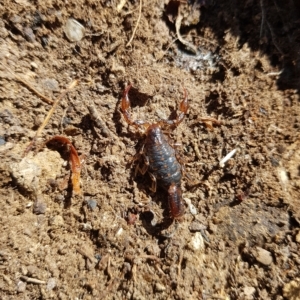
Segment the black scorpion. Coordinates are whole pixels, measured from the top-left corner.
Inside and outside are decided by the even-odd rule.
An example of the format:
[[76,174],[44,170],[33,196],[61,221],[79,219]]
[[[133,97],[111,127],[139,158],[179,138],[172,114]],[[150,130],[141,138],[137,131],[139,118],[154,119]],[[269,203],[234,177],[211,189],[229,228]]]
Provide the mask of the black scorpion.
[[131,85],[129,85],[124,91],[121,103],[121,109],[124,117],[127,123],[137,128],[143,128],[145,131],[145,141],[141,150],[141,154],[144,156],[145,164],[142,168],[138,166],[138,170],[143,174],[145,174],[147,170],[153,181],[151,189],[154,193],[156,190],[157,183],[168,192],[168,202],[170,213],[173,219],[180,219],[184,214],[184,206],[182,198],[181,183],[183,167],[178,158],[176,151],[172,145],[170,139],[162,132],[165,130],[175,129],[183,120],[188,108],[187,92],[184,89],[184,98],[179,106],[179,113],[175,120],[161,120],[158,122],[151,124],[151,123],[139,120],[132,120],[129,110],[130,110],[130,103],[128,95]]

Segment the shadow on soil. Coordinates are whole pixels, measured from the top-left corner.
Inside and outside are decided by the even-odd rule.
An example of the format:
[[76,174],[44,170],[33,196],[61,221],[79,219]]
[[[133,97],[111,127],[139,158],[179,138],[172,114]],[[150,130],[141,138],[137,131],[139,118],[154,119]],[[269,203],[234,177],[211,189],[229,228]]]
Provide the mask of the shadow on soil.
[[[225,44],[224,37],[228,31],[237,38],[238,47],[242,48],[245,43],[254,51],[260,51],[261,54],[266,54],[273,66],[279,68],[277,84],[279,89],[295,89],[300,90],[300,4],[299,0],[290,0],[286,1],[280,0],[241,1],[235,0],[220,1],[208,0],[204,1],[196,0],[190,2],[196,10],[201,5],[201,13],[200,22],[196,25],[196,29],[200,36],[203,29],[209,27],[214,31],[215,37],[218,41],[219,49]],[[256,66],[258,68],[263,66]]]

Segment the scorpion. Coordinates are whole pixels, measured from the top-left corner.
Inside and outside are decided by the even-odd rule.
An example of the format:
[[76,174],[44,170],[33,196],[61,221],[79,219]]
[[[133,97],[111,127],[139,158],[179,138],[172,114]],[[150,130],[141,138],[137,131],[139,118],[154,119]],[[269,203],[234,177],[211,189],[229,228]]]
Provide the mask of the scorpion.
[[130,102],[128,94],[132,86],[131,84],[125,88],[121,102],[121,110],[126,122],[137,129],[142,128],[146,137],[140,152],[138,154],[143,156],[145,163],[143,167],[137,166],[136,174],[138,170],[143,175],[148,171],[149,174],[152,180],[152,185],[150,189],[156,193],[157,183],[168,193],[168,204],[171,217],[178,220],[184,215],[185,210],[182,197],[181,186],[181,181],[184,168],[170,139],[163,131],[167,130],[174,129],[182,122],[188,109],[187,91],[184,88],[184,98],[179,105],[179,112],[174,120],[161,120],[155,123],[151,123],[140,120],[133,120],[130,113]]

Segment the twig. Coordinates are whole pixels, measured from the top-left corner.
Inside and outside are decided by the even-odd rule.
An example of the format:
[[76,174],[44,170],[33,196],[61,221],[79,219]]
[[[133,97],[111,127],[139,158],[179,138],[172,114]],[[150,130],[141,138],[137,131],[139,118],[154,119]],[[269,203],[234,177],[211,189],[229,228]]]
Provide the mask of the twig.
[[12,282],[9,277],[3,274],[2,275],[3,278],[7,283],[9,286],[10,284],[11,286]]
[[83,250],[78,247],[75,248],[77,252],[81,254],[83,256],[89,259],[91,261],[89,262],[96,263],[97,263],[97,259],[95,258],[84,250]]
[[98,269],[103,270],[107,267],[107,263],[109,258],[109,254],[105,254],[105,256],[104,254],[98,264]]
[[53,100],[45,96],[39,92],[34,88],[26,81],[17,75],[9,69],[6,65],[2,64],[3,67],[10,73],[14,76],[14,78],[23,84],[30,90],[33,92],[45,102],[49,104],[53,104],[54,102]]
[[137,267],[136,264],[133,264],[131,273],[132,273],[133,282],[135,283],[136,281],[136,271]]
[[92,120],[95,124],[101,131],[102,134],[106,137],[112,137],[112,136],[109,130],[106,126],[104,122],[101,118],[96,109],[93,105],[89,105],[88,107],[87,105],[88,111],[89,109],[90,116]]
[[210,241],[207,235],[206,234],[204,229],[200,229],[200,232],[203,238],[204,243],[208,244],[209,245],[210,245]]
[[53,104],[53,105],[49,111],[45,119],[37,131],[34,137],[31,142],[26,149],[24,155],[25,155],[30,151],[38,137],[41,133],[47,124],[50,119],[60,100],[72,89],[78,84],[78,80],[74,80],[65,91],[63,91],[55,101]]
[[260,32],[260,37],[261,39],[262,35],[265,19],[265,13],[263,0],[260,0],[260,3],[262,15],[261,23]]
[[204,123],[207,122],[212,122],[213,124],[220,125],[222,124],[222,121],[221,121],[209,116],[205,117],[200,117],[200,118],[199,120]]
[[107,273],[109,277],[109,279],[113,279],[113,277],[111,271],[110,264],[111,266],[111,259],[109,255],[107,265]]
[[158,270],[161,275],[166,276],[166,275],[158,264],[157,263],[154,265],[157,270]]
[[129,41],[126,45],[127,48],[131,43],[133,39],[135,34],[141,18],[142,8],[142,0],[140,0],[139,10],[139,14],[136,25],[134,29],[131,37]]
[[198,159],[201,160],[202,158],[201,154],[199,149],[197,140],[195,140],[191,143],[193,144],[195,153]]
[[282,74],[283,70],[282,70],[278,72],[272,72],[265,74],[268,76],[278,76]]
[[144,254],[137,256],[130,255],[126,255],[125,259],[126,259],[132,262],[133,263],[134,263],[139,259],[149,259],[154,261],[158,263],[160,263],[161,262],[159,258],[153,255],[149,255]]
[[272,41],[274,45],[280,54],[284,56],[284,53],[280,48],[275,40],[276,38],[276,36],[269,22],[266,22],[270,31],[272,39]]
[[140,8],[135,8],[135,9],[128,11],[125,13],[124,12],[124,16],[131,15],[132,14]]
[[212,117],[208,117],[210,116],[206,117],[201,117],[197,119],[194,123],[195,124],[199,122],[199,121],[205,124],[206,127],[211,130],[214,130],[213,124],[216,125],[222,125],[222,121],[216,119]]
[[[192,44],[187,41],[181,36],[180,32],[181,24],[183,17],[180,13],[180,9],[178,11],[178,15],[177,15],[175,24],[176,32],[178,39],[182,44],[186,46],[188,50],[189,50],[195,54],[197,54],[197,48]],[[178,7],[180,8],[180,6]]]
[[41,280],[25,276],[20,276],[20,280],[21,279],[26,282],[28,283],[41,284],[46,284],[46,282],[45,281],[41,281]]
[[110,279],[108,282],[108,284],[106,288],[102,294],[100,294],[101,299],[106,299],[106,298],[111,290],[113,290],[115,284],[119,282],[118,278],[113,278],[114,279]]
[[237,151],[237,148],[234,149],[230,152],[223,158],[221,160],[219,163],[219,166],[223,168],[224,167],[226,162],[234,156]]
[[166,49],[162,54],[161,57],[157,58],[157,62],[161,60],[165,55],[173,44],[179,39],[177,38],[173,40],[169,43],[169,44]]
[[61,132],[65,131],[63,129],[63,125],[65,124],[63,124],[65,120],[64,120],[66,116],[68,110],[68,106],[63,112],[63,114],[61,118],[60,126],[61,128]]
[[160,259],[157,257],[153,255],[141,255],[137,257],[139,258],[143,258],[153,260],[157,262],[160,262]]
[[183,250],[181,250],[179,258],[178,266],[178,270],[177,277],[177,279],[178,277],[177,282],[179,278],[180,278],[181,274],[181,266],[183,259]]

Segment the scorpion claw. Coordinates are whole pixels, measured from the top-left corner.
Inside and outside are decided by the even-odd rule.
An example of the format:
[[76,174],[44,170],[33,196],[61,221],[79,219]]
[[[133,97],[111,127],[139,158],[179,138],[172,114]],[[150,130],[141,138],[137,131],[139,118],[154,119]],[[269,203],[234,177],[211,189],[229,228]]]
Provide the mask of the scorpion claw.
[[131,119],[129,111],[130,105],[130,101],[128,95],[129,91],[131,87],[131,84],[129,84],[126,88],[123,93],[123,96],[121,102],[121,109],[125,119],[127,123],[131,124],[133,123]]

